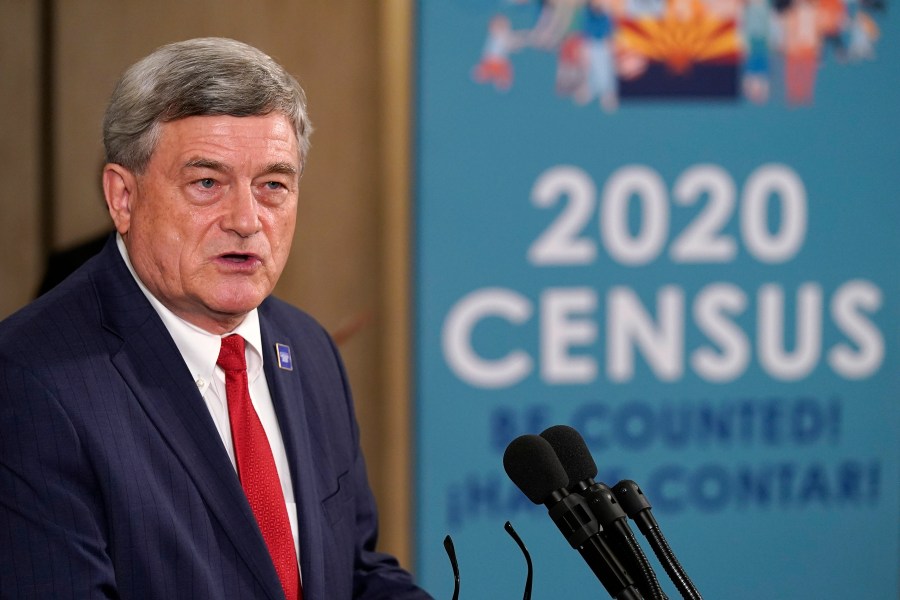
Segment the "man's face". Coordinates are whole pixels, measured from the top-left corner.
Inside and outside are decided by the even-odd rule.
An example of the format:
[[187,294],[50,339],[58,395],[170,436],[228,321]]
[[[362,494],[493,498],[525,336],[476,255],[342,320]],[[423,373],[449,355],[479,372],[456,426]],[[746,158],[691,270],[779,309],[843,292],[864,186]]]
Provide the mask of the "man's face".
[[271,293],[283,269],[289,253],[296,220],[300,166],[296,136],[288,118],[279,114],[249,117],[195,116],[163,124],[157,145],[144,172],[138,175],[118,165],[107,165],[104,174],[104,189],[117,230],[123,235],[130,259],[140,279],[165,306],[187,321],[215,334],[230,331]]

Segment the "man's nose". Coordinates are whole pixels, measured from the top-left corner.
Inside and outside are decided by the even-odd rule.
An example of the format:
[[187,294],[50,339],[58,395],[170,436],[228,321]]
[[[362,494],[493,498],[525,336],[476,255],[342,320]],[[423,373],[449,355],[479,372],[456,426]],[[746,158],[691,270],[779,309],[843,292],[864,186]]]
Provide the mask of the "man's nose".
[[258,204],[250,185],[243,185],[236,188],[227,198],[225,210],[222,221],[223,230],[233,231],[242,237],[248,237],[258,232],[261,226],[258,211]]

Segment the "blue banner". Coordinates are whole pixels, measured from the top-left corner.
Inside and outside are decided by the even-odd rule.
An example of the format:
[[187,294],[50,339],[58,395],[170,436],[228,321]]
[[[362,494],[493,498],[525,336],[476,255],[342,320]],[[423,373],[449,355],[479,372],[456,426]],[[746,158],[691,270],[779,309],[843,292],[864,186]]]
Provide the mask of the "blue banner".
[[[518,598],[525,581],[525,561],[502,526],[509,519],[528,546],[535,565],[535,599],[607,595],[576,551],[570,548],[542,507],[533,505],[504,474],[501,457],[512,438],[564,423],[581,431],[599,467],[598,480],[639,482],[671,547],[704,597],[734,600],[867,597],[898,598],[900,553],[900,408],[900,282],[895,261],[900,257],[900,168],[900,29],[882,0],[585,0],[420,2],[417,14],[415,245],[417,496],[417,571],[424,585],[439,598],[451,596],[454,581],[441,540],[451,534],[460,562],[463,598]],[[657,574],[671,598],[679,596],[659,566]]]

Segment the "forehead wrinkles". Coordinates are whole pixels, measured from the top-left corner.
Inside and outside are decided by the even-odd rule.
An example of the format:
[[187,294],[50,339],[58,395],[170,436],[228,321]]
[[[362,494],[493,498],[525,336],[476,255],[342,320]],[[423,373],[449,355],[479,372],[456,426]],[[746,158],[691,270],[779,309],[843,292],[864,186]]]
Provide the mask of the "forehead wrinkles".
[[300,167],[299,149],[293,132],[285,118],[279,115],[270,115],[265,117],[223,117],[217,116],[191,117],[166,123],[162,127],[161,136],[154,155],[166,155],[175,164],[169,163],[171,167],[180,168],[190,166],[214,168],[220,170],[254,165],[258,169],[276,172],[299,171]]

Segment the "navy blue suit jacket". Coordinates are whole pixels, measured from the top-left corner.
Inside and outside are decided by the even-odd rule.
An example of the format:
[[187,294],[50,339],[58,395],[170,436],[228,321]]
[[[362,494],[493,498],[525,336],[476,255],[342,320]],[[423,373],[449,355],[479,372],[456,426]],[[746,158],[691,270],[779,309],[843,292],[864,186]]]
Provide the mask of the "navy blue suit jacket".
[[[0,324],[0,598],[255,599],[284,599],[279,581],[248,503],[203,399],[167,330],[134,281],[111,239],[102,252],[59,286]],[[266,374],[290,464],[298,513],[300,557],[305,600],[429,599],[390,556],[374,552],[377,527],[375,509],[367,479],[348,385],[338,353],[324,330],[304,313],[270,297],[259,308]],[[293,371],[278,368],[274,344],[287,344],[293,354]]]

